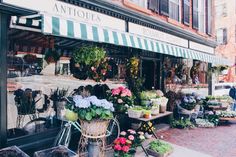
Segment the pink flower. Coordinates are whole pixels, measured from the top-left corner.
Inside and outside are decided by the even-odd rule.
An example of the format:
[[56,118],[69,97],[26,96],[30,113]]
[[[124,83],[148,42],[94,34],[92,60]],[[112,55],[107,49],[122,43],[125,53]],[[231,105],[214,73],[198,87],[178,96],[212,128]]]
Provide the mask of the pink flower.
[[129,135],[128,138],[129,140],[133,141],[134,140],[134,136],[133,135]]
[[117,144],[114,146],[114,150],[120,151],[122,149],[121,145]]
[[126,154],[128,152],[130,148],[127,146],[123,146],[122,149]]
[[122,99],[118,99],[117,102],[119,103],[123,103],[123,100]]
[[118,89],[112,89],[112,95],[119,95],[120,93],[120,89],[116,88]]
[[118,137],[114,142],[115,146],[116,145],[120,144],[120,141]]
[[124,145],[126,142],[126,138],[122,137],[119,138],[120,143]]
[[92,66],[91,69],[93,71],[96,69]]
[[121,96],[124,97],[126,96],[130,97],[131,95],[131,91],[129,89],[125,88],[126,89],[122,90]]
[[125,136],[127,133],[124,131],[123,130],[120,134],[120,135]]
[[131,134],[136,134],[136,131],[135,131],[131,129],[130,129],[127,131]]
[[122,86],[121,86],[117,88],[121,91],[122,91],[126,88]]

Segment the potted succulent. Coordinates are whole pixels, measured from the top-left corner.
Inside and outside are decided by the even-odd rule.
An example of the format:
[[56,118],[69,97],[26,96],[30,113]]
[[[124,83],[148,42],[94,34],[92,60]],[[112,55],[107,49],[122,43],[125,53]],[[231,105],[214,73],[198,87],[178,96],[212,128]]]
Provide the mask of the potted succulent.
[[155,140],[157,141],[152,141],[149,145],[149,146],[147,150],[148,154],[155,157],[166,157],[172,153],[173,152],[173,148],[170,144],[163,142],[159,140]]
[[21,150],[16,146],[12,146],[10,147],[4,148],[0,150],[0,156],[3,157],[29,157],[28,155]]

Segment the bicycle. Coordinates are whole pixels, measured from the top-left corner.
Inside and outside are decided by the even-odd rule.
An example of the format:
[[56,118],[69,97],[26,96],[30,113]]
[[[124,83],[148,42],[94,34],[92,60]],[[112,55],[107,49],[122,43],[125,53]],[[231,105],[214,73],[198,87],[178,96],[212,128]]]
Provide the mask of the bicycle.
[[[67,147],[68,147],[70,142],[71,136],[72,127],[73,125],[76,130],[81,132],[81,127],[79,123],[77,122],[67,121],[63,121],[66,122],[63,126],[63,127],[59,132],[54,142],[54,146],[63,145]],[[106,146],[109,147],[110,147],[115,139],[119,137],[120,133],[120,129],[118,120],[116,115],[113,119],[111,119],[108,125],[107,132],[105,136],[106,140]]]

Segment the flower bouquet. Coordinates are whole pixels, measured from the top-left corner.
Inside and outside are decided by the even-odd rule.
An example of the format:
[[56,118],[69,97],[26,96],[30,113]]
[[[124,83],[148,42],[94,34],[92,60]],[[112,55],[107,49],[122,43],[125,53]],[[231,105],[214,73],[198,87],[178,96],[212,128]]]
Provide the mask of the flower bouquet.
[[126,131],[122,131],[120,134],[120,137],[115,140],[113,148],[115,152],[114,155],[116,157],[130,157],[134,155],[136,151],[136,148],[141,145],[142,141],[145,139],[144,134],[143,132],[137,132],[131,129],[130,129]]
[[114,105],[115,111],[118,112],[122,113],[127,112],[128,108],[133,106],[133,100],[131,91],[127,88],[121,86],[117,88],[111,90],[109,94],[108,92],[109,97],[108,100],[112,102]]
[[66,106],[67,109],[72,112],[77,114],[79,121],[80,119],[81,127],[81,131],[84,136],[103,136],[107,133],[106,132],[108,126],[109,120],[113,117],[113,113],[114,109],[113,104],[109,102],[105,99],[99,99],[98,100],[96,96],[91,96],[86,98],[82,98],[82,96],[78,95],[76,95],[76,96],[68,98],[68,102]]

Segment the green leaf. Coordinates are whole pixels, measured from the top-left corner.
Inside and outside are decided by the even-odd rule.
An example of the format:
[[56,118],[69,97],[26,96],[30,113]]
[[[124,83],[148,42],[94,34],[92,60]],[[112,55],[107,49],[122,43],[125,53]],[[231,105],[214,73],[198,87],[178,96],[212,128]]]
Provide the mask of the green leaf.
[[100,116],[102,114],[102,110],[98,108],[96,110],[96,114]]
[[92,115],[89,111],[88,114],[87,112],[85,118],[87,121],[91,121],[92,119]]

